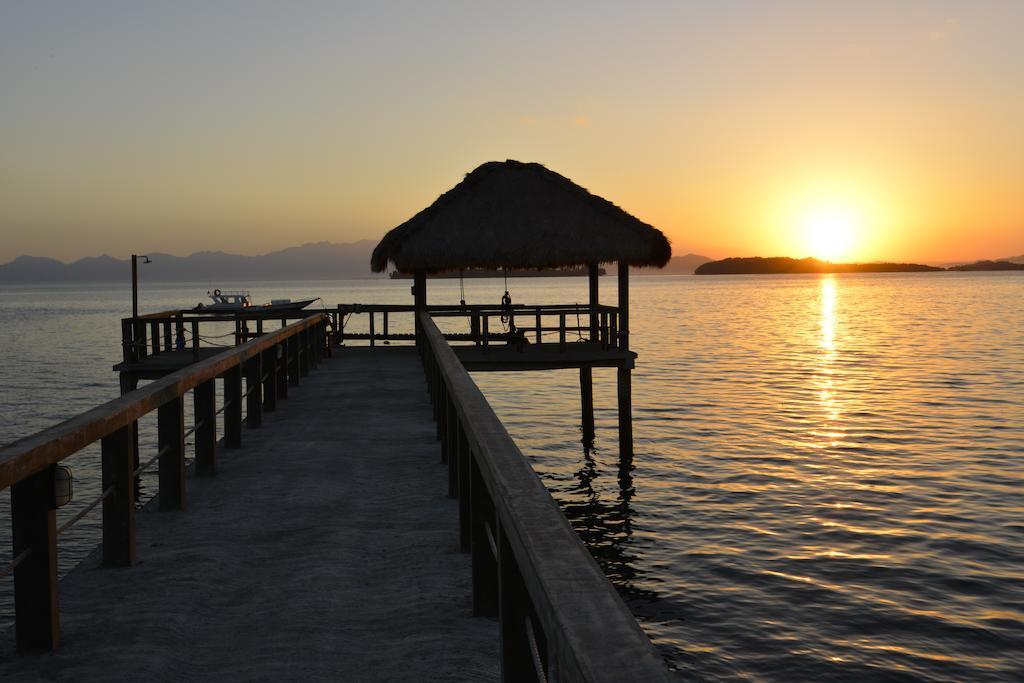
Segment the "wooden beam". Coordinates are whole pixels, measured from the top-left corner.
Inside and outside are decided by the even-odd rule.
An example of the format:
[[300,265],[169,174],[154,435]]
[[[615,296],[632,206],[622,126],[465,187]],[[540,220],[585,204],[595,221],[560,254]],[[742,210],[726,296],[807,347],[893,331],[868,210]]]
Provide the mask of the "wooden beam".
[[103,501],[102,516],[102,553],[104,566],[111,567],[129,566],[136,563],[134,472],[135,467],[134,448],[134,431],[132,425],[128,425],[103,438],[101,444],[102,487],[104,491],[113,486],[113,493]]
[[599,305],[599,264],[591,262],[588,266],[589,292],[589,304],[591,308],[591,312],[589,317],[590,337],[590,341],[597,341],[598,333],[598,317],[596,312],[594,312],[594,308]]
[[52,650],[58,646],[60,638],[58,599],[56,531],[56,511],[53,500],[54,484],[54,466],[50,466],[16,483],[11,488],[13,550],[15,559],[27,550],[31,553],[14,569],[14,589],[16,624],[16,645],[18,653],[32,653]]
[[179,395],[158,408],[158,447],[162,454],[159,459],[159,510],[186,510],[186,499],[184,437],[184,421],[183,398]]
[[619,318],[617,331],[619,344],[619,349],[624,351],[629,349],[629,267],[627,263],[623,261],[619,261],[618,266],[618,298]]
[[210,380],[193,389],[194,419],[197,428],[193,436],[195,447],[195,469],[197,476],[216,475],[217,467],[216,460],[217,438],[217,429],[215,380]]

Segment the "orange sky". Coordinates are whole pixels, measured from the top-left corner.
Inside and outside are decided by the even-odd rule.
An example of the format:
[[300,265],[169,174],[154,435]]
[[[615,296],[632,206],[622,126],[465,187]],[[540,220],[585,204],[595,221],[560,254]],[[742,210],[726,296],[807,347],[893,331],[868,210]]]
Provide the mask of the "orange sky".
[[909,260],[933,262],[1024,254],[1024,45],[1016,35],[1024,20],[1022,3],[860,3],[846,10],[810,3],[625,4],[621,3],[518,4],[500,9],[459,3],[317,8],[268,3],[176,3],[142,9],[130,3],[11,6],[0,9],[0,232],[0,263],[25,253],[71,259],[87,255],[218,249],[252,254],[311,241],[374,239],[430,202],[478,164],[493,159],[538,160],[667,232],[678,254],[831,256],[840,260]]

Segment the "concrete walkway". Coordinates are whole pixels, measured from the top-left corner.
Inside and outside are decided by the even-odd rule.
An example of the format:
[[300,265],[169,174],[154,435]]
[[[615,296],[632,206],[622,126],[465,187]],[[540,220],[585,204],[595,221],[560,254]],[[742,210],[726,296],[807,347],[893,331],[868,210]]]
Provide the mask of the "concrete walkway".
[[137,516],[139,565],[122,569],[100,569],[94,556],[61,583],[62,645],[58,651],[43,656],[18,657],[9,649],[0,656],[0,680],[145,680],[149,681],[302,680],[491,680],[499,677],[497,622],[471,617],[470,558],[457,550],[457,504],[446,497],[445,475],[419,361],[412,351],[348,349],[323,362],[256,430],[243,430],[243,448],[219,453],[221,471],[216,477],[188,479],[188,512],[144,511]]

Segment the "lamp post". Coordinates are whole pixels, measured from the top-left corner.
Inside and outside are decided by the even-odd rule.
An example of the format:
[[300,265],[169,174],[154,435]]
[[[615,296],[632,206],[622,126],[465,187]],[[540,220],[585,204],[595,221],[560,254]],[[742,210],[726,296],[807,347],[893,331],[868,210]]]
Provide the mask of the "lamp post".
[[[139,255],[132,254],[131,258],[132,266],[132,318],[138,318],[138,263]],[[147,264],[152,262],[147,255],[142,255],[143,263]]]

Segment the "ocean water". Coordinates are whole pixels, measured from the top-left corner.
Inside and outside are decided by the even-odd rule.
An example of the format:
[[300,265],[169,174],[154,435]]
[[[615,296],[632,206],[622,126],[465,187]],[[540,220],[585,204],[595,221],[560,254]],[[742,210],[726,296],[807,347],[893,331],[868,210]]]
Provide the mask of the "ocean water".
[[[635,277],[631,287],[632,345],[639,356],[633,378],[635,457],[624,464],[618,454],[614,371],[594,370],[596,437],[593,450],[581,445],[578,372],[478,373],[474,377],[665,659],[682,674],[705,680],[845,680],[1024,681],[1024,276],[1013,273],[937,273],[823,276]],[[0,290],[0,443],[8,442],[118,395],[117,378],[109,368],[120,357],[118,320],[131,304],[125,286],[9,287]],[[250,284],[256,298],[320,296],[327,302],[406,303],[408,281],[354,281]],[[509,282],[516,303],[573,303],[587,300],[584,280],[539,278]],[[211,285],[143,284],[140,297],[143,311],[193,305]],[[65,572],[98,542],[98,518],[90,517],[61,537],[61,567]],[[96,448],[75,456],[78,501],[59,513],[64,520],[95,492]],[[468,302],[498,303],[504,287],[499,280],[465,282]],[[458,280],[430,281],[430,303],[456,303],[460,297]],[[7,492],[0,493],[0,563],[10,557]],[[0,580],[0,618],[10,619],[9,578]],[[614,277],[602,279],[602,302],[615,303]],[[143,423],[142,448],[152,448],[151,424]]]

